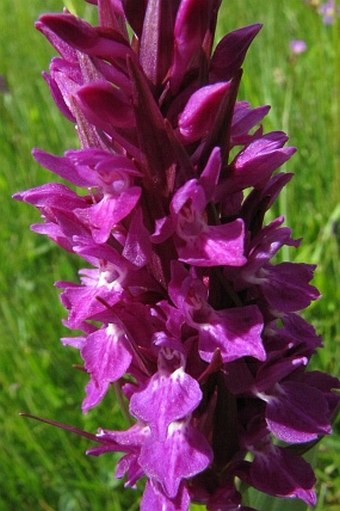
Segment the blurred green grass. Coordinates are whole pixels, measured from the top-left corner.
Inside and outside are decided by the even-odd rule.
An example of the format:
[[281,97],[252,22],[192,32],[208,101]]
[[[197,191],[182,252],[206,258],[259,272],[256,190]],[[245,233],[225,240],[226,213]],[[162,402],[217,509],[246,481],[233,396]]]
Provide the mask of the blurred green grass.
[[[79,361],[76,353],[61,346],[59,338],[68,333],[61,325],[61,318],[65,315],[52,282],[75,278],[78,262],[43,238],[31,233],[27,227],[39,219],[34,209],[11,200],[13,192],[48,182],[51,177],[33,162],[30,153],[32,147],[37,146],[58,154],[77,145],[74,131],[55,108],[40,74],[42,69],[47,69],[52,50],[32,25],[40,12],[60,11],[63,2],[56,0],[24,2],[20,0],[2,0],[0,7],[0,73],[6,82],[0,93],[0,148],[1,160],[0,181],[1,199],[0,288],[1,295],[0,312],[2,331],[0,346],[0,426],[1,430],[0,511],[24,510],[63,511],[125,511],[138,509],[137,494],[131,490],[120,491],[122,484],[112,479],[116,457],[88,458],[83,455],[89,443],[73,435],[18,417],[19,411],[26,411],[93,431],[99,426],[110,428],[124,427],[124,421],[112,396],[107,397],[100,408],[83,417],[80,412],[85,376],[71,367]],[[340,204],[339,145],[340,23],[330,28],[323,25],[318,14],[301,0],[269,1],[239,0],[233,3],[223,0],[218,35],[252,22],[261,22],[264,26],[251,47],[244,68],[244,75],[239,97],[251,102],[253,106],[271,104],[272,108],[265,125],[266,129],[284,129],[290,134],[290,143],[300,149],[286,167],[296,174],[276,208],[275,214],[284,214],[296,237],[305,237],[302,246],[296,253],[289,249],[284,254],[285,259],[318,263],[315,282],[324,296],[306,314],[324,337],[325,348],[314,358],[314,367],[339,375],[340,351],[340,329],[338,319],[340,300],[339,271]],[[340,445],[339,434],[321,441],[317,467],[319,501],[316,511],[340,511]],[[290,39],[304,39],[308,46],[307,52],[294,58],[289,51]],[[92,8],[79,0],[68,0],[65,5],[82,13]]]

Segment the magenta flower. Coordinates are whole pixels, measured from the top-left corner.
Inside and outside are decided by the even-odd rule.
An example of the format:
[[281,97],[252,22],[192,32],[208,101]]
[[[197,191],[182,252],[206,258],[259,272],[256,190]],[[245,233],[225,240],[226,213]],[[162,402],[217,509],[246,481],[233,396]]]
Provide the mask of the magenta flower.
[[122,453],[115,475],[133,487],[141,477],[147,480],[140,510],[187,511],[191,502],[204,503],[209,511],[248,511],[235,484],[235,477],[272,496],[301,499],[311,506],[315,501],[313,470],[299,454],[300,446],[331,432],[331,421],[338,399],[331,389],[339,387],[339,380],[319,372],[307,372],[307,364],[322,342],[312,327],[298,314],[320,295],[311,282],[315,266],[286,262],[278,264],[271,260],[284,245],[299,247],[280,217],[266,225],[264,216],[292,175],[276,172],[296,151],[287,144],[287,136],[279,130],[264,134],[260,124],[270,107],[252,108],[246,101],[236,101],[246,51],[261,27],[255,24],[229,33],[212,49],[220,0],[90,0],[99,13],[99,25],[95,27],[69,13],[43,15],[36,25],[59,53],[44,76],[59,109],[76,126],[81,146],[58,157],[37,149],[32,154],[41,165],[71,183],[78,190],[54,183],[16,194],[15,198],[34,205],[40,210],[44,223],[31,227],[85,260],[88,266],[80,271],[80,282],[58,282],[62,302],[69,314],[65,324],[79,336],[63,338],[63,343],[79,350],[87,378],[83,412],[97,406],[115,382],[128,402],[133,425],[125,431],[98,430],[98,434],[80,433],[98,443],[87,454]]

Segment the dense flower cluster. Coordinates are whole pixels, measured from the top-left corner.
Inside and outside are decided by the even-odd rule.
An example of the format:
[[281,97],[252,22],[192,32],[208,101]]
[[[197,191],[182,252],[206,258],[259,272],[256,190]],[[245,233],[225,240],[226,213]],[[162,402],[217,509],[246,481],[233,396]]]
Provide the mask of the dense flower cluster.
[[313,441],[331,431],[330,420],[338,400],[331,390],[339,385],[336,378],[305,368],[322,341],[299,313],[319,296],[312,284],[313,265],[271,261],[283,245],[298,247],[282,217],[266,224],[264,216],[292,175],[274,172],[294,154],[294,148],[286,146],[287,136],[280,130],[264,134],[260,124],[270,107],[252,108],[246,101],[236,101],[244,56],[261,25],[252,25],[227,34],[212,51],[219,0],[90,0],[98,8],[99,24],[95,27],[67,12],[43,15],[36,25],[58,52],[45,76],[59,110],[76,125],[82,148],[68,151],[61,157],[36,149],[33,156],[40,164],[75,186],[74,190],[57,182],[16,194],[15,198],[38,207],[45,222],[33,226],[34,231],[48,236],[61,247],[80,256],[90,267],[80,271],[80,283],[58,282],[62,302],[68,311],[67,326],[83,334],[63,339],[63,343],[78,349],[89,378],[82,407],[84,413],[98,405],[115,381],[127,398],[134,425],[126,431],[98,430],[97,445],[87,452],[93,455],[116,451],[125,453],[117,465],[116,477],[125,477],[128,487],[145,477],[147,481],[140,509],[145,510],[187,511],[191,501],[205,504],[210,511],[246,511],[234,478],[271,495],[301,499],[310,505],[315,503],[313,470],[291,445]]

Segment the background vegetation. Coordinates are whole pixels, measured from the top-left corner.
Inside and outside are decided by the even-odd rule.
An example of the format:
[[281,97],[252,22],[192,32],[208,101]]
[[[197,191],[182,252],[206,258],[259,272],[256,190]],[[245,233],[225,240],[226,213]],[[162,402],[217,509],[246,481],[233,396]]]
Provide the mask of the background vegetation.
[[[0,245],[0,312],[1,330],[0,353],[0,425],[1,435],[0,464],[0,511],[24,510],[63,511],[130,511],[138,509],[137,495],[131,490],[118,491],[122,484],[113,480],[115,457],[87,458],[82,454],[88,446],[87,441],[54,428],[18,417],[20,410],[55,419],[94,432],[98,426],[114,429],[123,426],[123,419],[113,398],[109,396],[99,409],[81,417],[80,406],[83,397],[84,375],[71,367],[79,361],[77,353],[60,345],[59,338],[67,333],[60,323],[64,314],[53,284],[55,280],[76,279],[77,261],[43,238],[31,233],[28,226],[39,219],[34,209],[10,199],[15,191],[39,185],[50,180],[50,175],[33,162],[29,152],[34,145],[61,155],[66,148],[77,146],[73,129],[62,117],[54,106],[40,72],[47,67],[53,51],[32,26],[40,12],[61,11],[62,0],[0,0],[0,191],[1,240]],[[300,149],[288,166],[296,175],[281,199],[276,212],[284,214],[296,237],[304,237],[304,243],[298,251],[285,250],[282,258],[319,264],[315,280],[324,297],[309,309],[308,317],[324,337],[325,348],[314,358],[314,367],[339,375],[340,353],[340,328],[337,316],[340,303],[339,268],[340,207],[339,138],[340,31],[338,22],[331,26],[324,26],[320,15],[302,0],[237,0],[223,1],[218,35],[252,22],[262,22],[264,27],[249,51],[240,96],[255,105],[272,104],[272,110],[266,122],[266,129],[283,129],[289,132],[291,144]],[[335,435],[321,441],[316,468],[319,499],[316,511],[340,511],[340,437]],[[305,53],[293,56],[288,43],[293,39],[305,39],[308,48]],[[80,14],[92,8],[79,0],[68,0],[65,4]],[[293,511],[292,502],[285,509],[281,502],[276,509]]]

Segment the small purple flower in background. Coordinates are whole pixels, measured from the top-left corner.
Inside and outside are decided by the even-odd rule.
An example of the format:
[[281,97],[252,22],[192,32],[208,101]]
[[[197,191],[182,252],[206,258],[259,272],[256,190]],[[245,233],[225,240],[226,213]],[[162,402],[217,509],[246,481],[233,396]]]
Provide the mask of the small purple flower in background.
[[323,23],[326,25],[332,25],[334,22],[336,16],[340,16],[340,11],[339,7],[336,7],[336,3],[335,0],[327,0],[329,1],[323,3],[319,6],[318,11],[322,17]]
[[9,89],[6,77],[5,76],[0,74],[0,94],[9,92]]
[[338,4],[337,6],[336,0],[328,0],[325,2],[321,2],[321,0],[305,0],[305,2],[313,8],[322,18],[323,23],[326,25],[330,25],[334,24],[336,18],[340,17],[340,8]]
[[305,41],[303,40],[297,40],[293,39],[295,40],[291,40],[289,45],[291,53],[298,55],[304,53],[307,49],[307,45]]
[[187,511],[191,501],[203,504],[211,511],[247,511],[234,480],[238,478],[261,491],[279,497],[298,498],[312,506],[316,501],[313,470],[299,453],[306,445],[331,432],[331,422],[338,400],[332,389],[340,387],[337,379],[317,371],[307,371],[308,362],[323,342],[299,313],[320,295],[311,282],[315,267],[308,264],[272,261],[282,246],[299,247],[281,216],[267,225],[265,215],[293,175],[277,171],[296,151],[286,145],[288,138],[281,130],[264,134],[261,122],[270,109],[266,106],[252,108],[246,101],[236,101],[246,51],[261,27],[258,23],[227,34],[212,50],[220,0],[90,0],[98,10],[99,22],[95,27],[68,12],[42,15],[36,25],[58,52],[45,76],[56,104],[77,129],[81,146],[58,157],[36,149],[33,156],[41,165],[84,191],[80,194],[64,184],[53,183],[15,194],[15,198],[38,207],[44,222],[31,228],[84,260],[88,267],[79,271],[80,283],[58,282],[62,303],[68,311],[67,326],[79,335],[61,340],[79,351],[88,380],[82,407],[85,413],[102,401],[114,382],[128,401],[133,424],[127,431],[98,430],[97,436],[81,433],[97,443],[87,454],[122,453],[115,475],[132,488],[141,477],[147,480],[140,510]]

